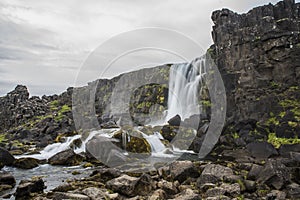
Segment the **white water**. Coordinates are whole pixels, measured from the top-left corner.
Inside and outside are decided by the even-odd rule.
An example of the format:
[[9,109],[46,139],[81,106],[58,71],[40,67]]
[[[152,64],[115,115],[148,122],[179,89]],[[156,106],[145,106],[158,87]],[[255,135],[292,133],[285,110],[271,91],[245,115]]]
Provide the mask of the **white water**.
[[187,118],[195,114],[200,114],[201,110],[199,103],[199,86],[200,88],[203,81],[204,75],[206,74],[205,65],[205,58],[200,58],[199,60],[195,60],[190,63],[176,64],[172,65],[170,71],[169,84],[168,105],[168,109],[166,119],[166,121],[178,114],[183,119]]

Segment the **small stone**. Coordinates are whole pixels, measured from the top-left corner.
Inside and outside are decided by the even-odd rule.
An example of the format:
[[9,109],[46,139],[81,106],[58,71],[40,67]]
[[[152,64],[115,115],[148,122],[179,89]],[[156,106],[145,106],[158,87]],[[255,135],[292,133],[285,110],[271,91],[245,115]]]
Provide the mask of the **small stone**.
[[200,188],[202,184],[209,183],[217,183],[217,182],[222,180],[226,178],[224,177],[228,177],[233,175],[233,173],[232,169],[229,168],[221,165],[212,164],[208,164],[204,169],[197,181],[197,184],[199,188]]
[[14,164],[12,165],[18,168],[25,169],[31,169],[37,167],[39,165],[39,161],[37,159],[28,157],[29,158],[22,158],[15,160]]
[[186,179],[190,177],[191,178],[195,178],[199,177],[199,173],[196,169],[192,162],[190,161],[175,161],[177,162],[173,162],[170,166],[170,173],[173,180],[177,180],[181,183],[185,181]]

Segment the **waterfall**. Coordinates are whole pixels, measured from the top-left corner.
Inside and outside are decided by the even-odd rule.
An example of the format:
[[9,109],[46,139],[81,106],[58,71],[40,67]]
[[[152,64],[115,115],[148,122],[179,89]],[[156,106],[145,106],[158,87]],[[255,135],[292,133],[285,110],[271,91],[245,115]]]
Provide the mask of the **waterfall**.
[[195,114],[200,114],[201,110],[199,103],[199,92],[201,93],[200,87],[203,82],[204,75],[206,74],[205,65],[205,58],[199,58],[189,63],[173,64],[170,69],[169,82],[168,104],[168,108],[166,120],[171,118],[178,114],[183,119],[187,118]]

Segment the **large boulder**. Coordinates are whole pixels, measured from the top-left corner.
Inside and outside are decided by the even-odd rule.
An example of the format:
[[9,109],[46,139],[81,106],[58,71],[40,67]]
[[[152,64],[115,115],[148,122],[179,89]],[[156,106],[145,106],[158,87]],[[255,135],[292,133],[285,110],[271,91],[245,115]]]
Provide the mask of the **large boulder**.
[[68,149],[64,151],[58,153],[53,156],[48,160],[49,164],[54,165],[62,165],[71,166],[78,165],[83,161],[83,157],[82,156],[77,154],[71,149]]
[[6,149],[0,147],[0,162],[4,165],[12,165],[14,163],[15,159]]
[[180,126],[181,122],[181,118],[180,115],[177,115],[168,120],[168,124],[171,126]]

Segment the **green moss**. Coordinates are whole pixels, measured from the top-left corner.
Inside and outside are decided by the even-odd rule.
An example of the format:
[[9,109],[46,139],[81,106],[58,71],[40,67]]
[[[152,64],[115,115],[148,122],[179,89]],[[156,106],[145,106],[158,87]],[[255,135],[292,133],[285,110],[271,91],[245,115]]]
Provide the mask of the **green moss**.
[[300,102],[299,100],[287,99],[286,99],[281,101],[280,100],[279,105],[283,107],[283,108],[287,108],[291,107],[298,108],[298,110],[300,106]]
[[270,118],[266,121],[266,125],[272,125],[270,124],[279,125],[279,122],[277,118],[276,117],[272,117]]
[[300,143],[300,139],[296,138],[283,138],[277,137],[275,133],[270,133],[268,136],[268,142],[272,144],[273,144],[274,147],[279,148],[281,145],[286,144],[298,144]]
[[54,119],[56,121],[61,121],[64,117],[65,116],[64,113],[72,111],[71,110],[71,108],[67,105],[63,105],[59,111],[58,112]]
[[50,102],[50,109],[51,111],[58,110],[59,102],[58,100],[53,100],[55,101]]
[[296,128],[298,125],[298,123],[296,122],[288,121],[288,125],[294,128]]
[[1,133],[0,136],[0,143],[7,142],[6,135],[7,134]]
[[233,135],[234,140],[235,139],[238,139],[239,137],[239,135],[236,131]]
[[282,118],[287,114],[285,113],[287,112],[283,111],[281,112],[280,112],[278,116]]
[[211,107],[212,105],[210,101],[208,100],[205,100],[201,101],[201,104],[206,107]]

